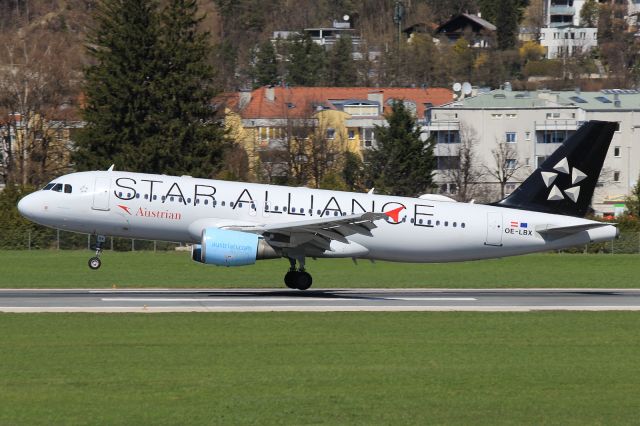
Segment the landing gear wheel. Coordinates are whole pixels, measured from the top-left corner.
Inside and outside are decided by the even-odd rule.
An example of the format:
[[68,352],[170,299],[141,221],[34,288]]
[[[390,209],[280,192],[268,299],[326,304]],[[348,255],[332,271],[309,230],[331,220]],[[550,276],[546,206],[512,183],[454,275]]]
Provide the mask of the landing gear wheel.
[[300,290],[306,290],[311,287],[312,283],[312,276],[308,273],[304,271],[299,271],[297,272],[296,281],[296,288]]
[[[284,277],[284,281],[287,287],[291,289],[306,290],[311,287],[312,283],[312,278],[310,274],[305,271],[304,266],[304,258],[305,257],[301,256],[296,258],[292,257],[288,257],[290,264],[290,268]],[[300,267],[296,268],[296,262],[299,262],[299,266]]]
[[89,259],[88,263],[89,267],[93,270],[96,270],[100,268],[101,264],[101,260],[97,257],[93,257]]
[[296,271],[288,271],[284,278],[284,281],[287,287],[291,289],[297,289],[295,282],[296,282],[296,275],[299,273]]

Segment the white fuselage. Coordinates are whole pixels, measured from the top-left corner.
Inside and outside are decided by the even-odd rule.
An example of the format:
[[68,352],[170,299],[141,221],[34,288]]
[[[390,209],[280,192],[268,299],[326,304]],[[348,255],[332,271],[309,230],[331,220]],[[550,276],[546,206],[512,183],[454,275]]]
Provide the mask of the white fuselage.
[[390,219],[377,221],[370,235],[355,234],[347,237],[349,244],[332,241],[331,249],[314,255],[318,257],[351,257],[406,262],[446,262],[501,257],[556,249],[613,239],[618,231],[612,226],[602,226],[555,238],[545,237],[536,231],[547,227],[592,224],[592,220],[484,205],[435,201],[416,198],[390,196],[191,178],[109,171],[75,173],[58,178],[54,182],[70,186],[70,193],[47,190],[38,191],[21,200],[20,211],[31,220],[50,227],[84,233],[142,239],[198,243],[205,228],[294,222],[329,217],[336,217],[367,212],[386,212],[403,206],[398,223]]

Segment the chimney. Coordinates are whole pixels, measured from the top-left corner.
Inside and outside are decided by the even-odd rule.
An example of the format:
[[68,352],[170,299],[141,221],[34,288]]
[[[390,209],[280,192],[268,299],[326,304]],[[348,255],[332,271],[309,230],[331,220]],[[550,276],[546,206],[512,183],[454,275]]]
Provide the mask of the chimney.
[[384,108],[384,96],[382,91],[378,91],[380,92],[374,92],[368,93],[367,98],[369,101],[376,102],[379,104],[379,111],[382,111]]
[[251,99],[251,91],[244,90],[239,92],[239,109],[242,110],[250,103]]
[[265,91],[265,96],[267,100],[273,102],[275,99],[275,90],[273,86],[268,86]]

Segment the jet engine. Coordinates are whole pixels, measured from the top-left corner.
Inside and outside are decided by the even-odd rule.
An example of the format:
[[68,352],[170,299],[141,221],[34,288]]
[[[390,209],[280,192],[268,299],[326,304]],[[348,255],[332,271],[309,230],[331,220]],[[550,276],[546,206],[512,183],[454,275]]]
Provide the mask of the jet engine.
[[279,258],[280,254],[262,238],[255,234],[216,228],[207,228],[202,233],[201,244],[192,245],[192,260],[206,264],[213,264],[219,266],[241,266],[254,264],[256,260],[260,259]]

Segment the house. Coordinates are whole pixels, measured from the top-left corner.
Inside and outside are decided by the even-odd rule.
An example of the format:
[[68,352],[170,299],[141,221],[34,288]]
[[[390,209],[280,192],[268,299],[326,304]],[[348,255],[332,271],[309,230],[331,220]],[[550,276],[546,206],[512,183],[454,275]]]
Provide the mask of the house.
[[496,26],[478,16],[464,13],[453,17],[449,20],[437,27],[435,31],[435,36],[443,37],[453,44],[462,37],[468,40],[472,47],[484,48],[489,47],[494,37],[496,30]]
[[[225,101],[225,122],[233,138],[243,146],[248,156],[253,179],[264,179],[264,168],[273,173],[267,180],[277,175],[282,168],[284,159],[280,154],[289,155],[291,150],[301,149],[298,145],[304,141],[314,144],[325,153],[350,151],[362,156],[362,152],[375,146],[375,126],[387,124],[383,115],[389,111],[394,101],[402,101],[409,110],[413,111],[420,123],[424,123],[432,107],[448,103],[452,98],[452,90],[440,88],[390,88],[288,87],[260,87],[252,92],[241,92],[230,95]],[[311,155],[307,152],[300,152],[304,156]]]

